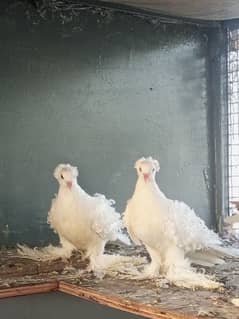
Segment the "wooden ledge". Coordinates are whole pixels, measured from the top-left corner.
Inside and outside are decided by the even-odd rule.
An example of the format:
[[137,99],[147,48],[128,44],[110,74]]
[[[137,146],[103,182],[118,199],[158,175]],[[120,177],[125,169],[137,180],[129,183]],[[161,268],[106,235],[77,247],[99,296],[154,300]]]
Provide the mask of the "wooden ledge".
[[28,295],[36,294],[41,293],[47,293],[55,291],[57,291],[59,285],[57,281],[54,282],[46,283],[30,285],[26,285],[12,288],[1,289],[0,292],[0,299],[12,297]]
[[114,296],[107,295],[98,292],[92,289],[81,287],[62,281],[54,281],[56,282],[44,283],[42,284],[26,285],[18,287],[2,289],[0,291],[0,299],[34,294],[55,292],[58,291],[66,294],[75,296],[83,299],[88,301],[92,301],[102,305],[117,309],[123,311],[135,314],[141,316],[154,319],[194,319],[198,318],[186,315],[177,314],[169,311],[163,310],[158,307],[151,306],[145,305],[138,303],[125,299]]
[[160,309],[159,307],[149,306],[138,303],[133,302],[129,300],[113,296],[100,293],[92,289],[81,287],[61,281],[60,280],[58,291],[71,295],[76,296],[89,301],[93,301],[106,306],[131,313],[145,317],[155,319],[194,319],[197,317],[186,316],[188,315],[182,315]]
[[[113,308],[135,314],[146,318],[159,319],[193,319],[212,316],[225,319],[238,318],[238,307],[232,304],[231,299],[239,297],[239,260],[234,260],[228,259],[226,264],[210,269],[209,274],[213,273],[218,281],[224,283],[225,290],[208,291],[203,289],[197,289],[193,291],[177,287],[169,284],[163,280],[157,282],[148,280],[144,281],[134,281],[115,276],[115,277],[106,276],[103,281],[98,279],[90,273],[84,273],[79,277],[77,270],[84,269],[85,265],[82,265],[82,259],[80,254],[75,254],[66,262],[60,260],[40,262],[26,259],[18,255],[15,250],[3,250],[0,254],[0,298],[5,298],[42,293],[49,293],[53,291],[57,291]],[[114,247],[109,247],[110,252],[116,252],[125,256],[141,255],[142,251],[137,251],[124,248],[120,252]]]
[[[67,282],[63,280],[57,280],[46,283],[23,285],[11,288],[0,288],[0,299],[27,295],[56,292],[59,292],[74,296],[88,301],[97,303],[102,305],[108,307],[134,314],[147,318],[158,319],[198,319],[202,316],[209,318],[206,312],[200,316],[195,313],[179,312],[178,314],[174,309],[169,310],[166,305],[162,308],[157,305],[149,305],[145,303],[128,299],[126,296],[124,298],[118,295],[111,295],[111,291],[104,292],[98,291],[96,287],[92,288],[84,287],[77,284]],[[215,318],[219,318],[219,316],[224,319],[233,318],[237,318],[238,311],[231,312],[233,305],[231,304],[226,305],[224,311],[221,307],[223,306],[217,303],[217,307],[221,308],[222,313],[215,313]],[[230,317],[231,313],[236,316]]]

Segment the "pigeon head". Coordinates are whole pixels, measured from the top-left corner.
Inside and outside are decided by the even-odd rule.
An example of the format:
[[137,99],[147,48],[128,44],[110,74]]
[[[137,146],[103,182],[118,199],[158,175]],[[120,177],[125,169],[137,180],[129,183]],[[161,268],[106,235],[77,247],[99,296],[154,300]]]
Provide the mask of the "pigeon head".
[[77,167],[74,167],[69,164],[60,164],[55,168],[54,172],[54,176],[58,181],[60,185],[66,187],[70,189],[72,188],[72,185],[77,183],[78,170]]
[[141,158],[135,162],[135,167],[137,171],[139,178],[145,179],[144,180],[146,184],[149,180],[151,180],[155,178],[155,176],[156,172],[159,171],[160,167],[159,162],[151,157],[145,158],[143,157]]

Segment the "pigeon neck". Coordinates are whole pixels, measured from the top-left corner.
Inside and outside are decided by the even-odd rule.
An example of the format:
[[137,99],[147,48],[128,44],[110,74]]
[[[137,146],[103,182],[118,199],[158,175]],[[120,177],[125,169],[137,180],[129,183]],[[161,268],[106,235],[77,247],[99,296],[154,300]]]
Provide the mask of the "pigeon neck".
[[144,178],[142,178],[141,175],[138,179],[136,186],[136,188],[149,188],[154,189],[158,187],[154,178],[150,178],[149,180],[145,182]]
[[135,193],[137,193],[141,195],[147,193],[145,194],[152,193],[150,194],[155,194],[158,196],[165,198],[165,196],[160,189],[154,178],[153,178],[147,182],[144,181],[144,179],[139,177],[137,182],[136,185],[135,189]]
[[59,194],[65,194],[63,195],[69,194],[75,191],[77,187],[78,186],[73,183],[72,187],[70,188],[69,188],[66,186],[60,185],[59,192]]

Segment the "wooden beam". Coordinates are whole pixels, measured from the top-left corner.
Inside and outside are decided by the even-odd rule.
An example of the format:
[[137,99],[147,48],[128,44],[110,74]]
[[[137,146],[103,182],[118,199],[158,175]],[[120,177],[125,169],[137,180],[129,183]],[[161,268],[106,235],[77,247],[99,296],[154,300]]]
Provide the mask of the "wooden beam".
[[154,12],[165,15],[177,17],[181,17],[211,21],[218,21],[234,19],[239,18],[239,4],[238,0],[202,0],[198,1],[188,0],[101,0],[101,1],[113,3],[120,4],[143,9],[147,10],[150,12]]
[[0,299],[5,298],[20,296],[36,294],[41,293],[47,293],[58,290],[58,282],[56,281],[52,282],[46,283],[41,284],[29,285],[18,287],[9,288],[3,289],[0,290]]
[[181,314],[178,314],[165,310],[158,308],[160,307],[146,305],[137,303],[129,300],[113,296],[114,295],[106,295],[93,290],[88,288],[81,287],[61,281],[59,283],[58,291],[84,299],[84,300],[93,301],[99,304],[113,308],[145,317],[155,319],[195,319],[198,317]]

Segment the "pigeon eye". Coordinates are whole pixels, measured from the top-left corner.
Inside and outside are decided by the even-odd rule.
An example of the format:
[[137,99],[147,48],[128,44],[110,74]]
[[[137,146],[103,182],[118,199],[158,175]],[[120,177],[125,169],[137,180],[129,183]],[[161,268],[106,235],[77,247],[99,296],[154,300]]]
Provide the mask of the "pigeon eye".
[[155,170],[155,168],[152,168],[152,172],[156,171]]
[[61,179],[64,179],[63,175],[61,173]]

